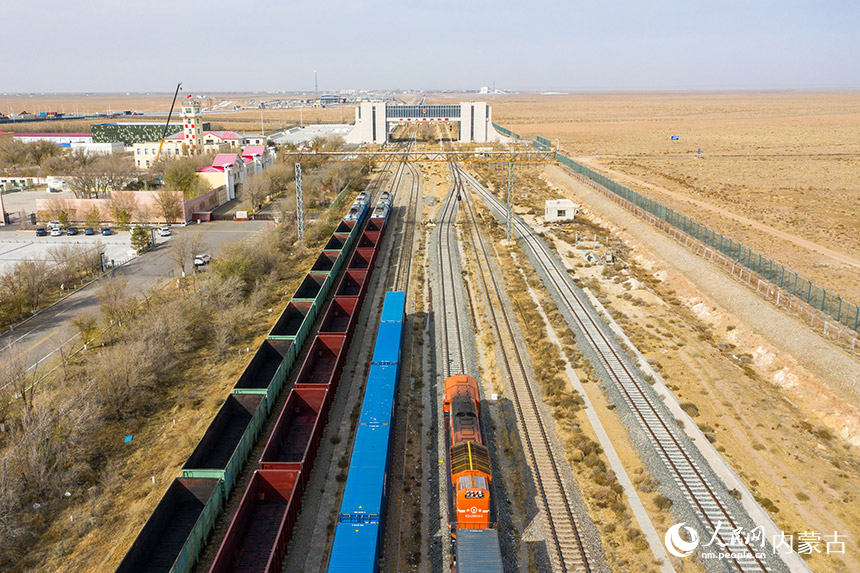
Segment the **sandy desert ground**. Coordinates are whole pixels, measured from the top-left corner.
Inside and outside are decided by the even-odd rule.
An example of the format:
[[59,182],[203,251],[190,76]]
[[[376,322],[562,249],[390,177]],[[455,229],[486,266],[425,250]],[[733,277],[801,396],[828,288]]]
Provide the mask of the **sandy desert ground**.
[[[759,93],[634,93],[555,95],[526,94],[490,97],[495,121],[523,135],[540,135],[559,141],[562,151],[681,212],[719,230],[855,302],[860,301],[860,144],[860,93],[763,92]],[[773,229],[792,236],[777,236]]]

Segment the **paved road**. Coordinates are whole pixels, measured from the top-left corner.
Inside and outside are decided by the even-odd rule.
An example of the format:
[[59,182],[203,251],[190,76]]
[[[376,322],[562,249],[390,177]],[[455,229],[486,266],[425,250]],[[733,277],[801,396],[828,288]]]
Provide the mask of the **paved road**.
[[[95,281],[15,329],[0,336],[0,367],[16,359],[22,359],[28,368],[43,361],[59,347],[75,336],[75,331],[68,322],[83,311],[98,313],[98,297],[101,281]],[[117,269],[115,274],[128,280],[127,292],[138,295],[161,284],[179,271],[170,256],[170,238],[159,238],[159,242],[154,248]],[[266,226],[265,221],[252,221],[246,222],[220,221],[199,225],[173,228],[174,236],[182,234],[202,234],[208,252],[216,258],[221,245],[245,239]]]

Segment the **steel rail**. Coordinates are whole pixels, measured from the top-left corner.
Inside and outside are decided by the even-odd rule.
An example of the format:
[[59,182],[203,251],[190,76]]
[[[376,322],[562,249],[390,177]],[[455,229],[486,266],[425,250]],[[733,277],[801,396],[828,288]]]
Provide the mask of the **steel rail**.
[[[607,373],[614,381],[666,466],[673,474],[673,480],[681,489],[694,511],[702,521],[716,531],[719,523],[725,522],[729,527],[728,531],[716,533],[724,547],[729,549],[731,564],[739,571],[769,571],[766,565],[746,540],[741,540],[740,544],[732,542],[731,530],[738,528],[738,520],[734,517],[703,474],[672,428],[673,421],[667,422],[664,415],[655,405],[643,386],[644,382],[637,380],[605,333],[598,325],[599,320],[593,316],[582,299],[571,287],[562,272],[553,261],[553,256],[526,224],[515,216],[514,226],[534,255],[572,314]],[[501,217],[505,217],[504,205],[469,174],[464,175],[469,184]],[[752,558],[734,558],[735,553],[750,554]]]

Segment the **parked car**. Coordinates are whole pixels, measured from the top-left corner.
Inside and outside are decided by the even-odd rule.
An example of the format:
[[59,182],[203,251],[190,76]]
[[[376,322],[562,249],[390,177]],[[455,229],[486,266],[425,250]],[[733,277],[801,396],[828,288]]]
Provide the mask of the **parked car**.
[[105,227],[101,229],[101,235],[106,236],[110,236],[112,233],[110,228],[106,227]]
[[193,263],[196,266],[202,266],[208,264],[211,260],[211,256],[207,254],[200,254],[195,257]]
[[63,230],[59,227],[54,227],[53,229],[52,227],[50,234],[52,237],[61,236],[63,235]]
[[66,230],[67,235],[71,235],[70,236],[79,234],[77,228],[73,227],[68,227]]
[[51,229],[59,228],[63,227],[62,226],[59,220],[48,221],[50,222],[46,226]]
[[89,236],[90,235],[94,235],[95,233],[93,229],[93,228],[88,227],[84,229],[84,234]]
[[35,229],[36,235],[37,236],[47,236],[47,232],[46,228],[42,227],[38,227]]
[[159,227],[157,231],[159,236],[170,236],[171,234],[170,228],[166,226],[162,227]]

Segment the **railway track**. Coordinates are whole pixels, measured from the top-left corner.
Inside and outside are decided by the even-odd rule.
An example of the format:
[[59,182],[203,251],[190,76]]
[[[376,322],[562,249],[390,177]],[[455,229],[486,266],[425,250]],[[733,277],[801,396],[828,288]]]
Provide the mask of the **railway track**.
[[454,269],[454,261],[459,257],[457,233],[455,226],[458,212],[458,189],[453,184],[439,212],[436,232],[440,233],[436,242],[441,290],[439,299],[441,306],[439,315],[443,326],[443,347],[440,356],[444,360],[443,380],[453,375],[465,373],[465,362],[461,332],[461,320],[469,320],[468,316],[460,317],[454,294],[461,288],[462,278]]
[[578,520],[572,508],[550,440],[526,371],[524,353],[513,330],[510,306],[491,264],[491,249],[477,226],[477,219],[471,205],[459,166],[452,165],[452,174],[457,190],[463,198],[464,224],[469,230],[474,247],[480,284],[487,297],[490,312],[489,317],[498,336],[500,345],[504,372],[508,379],[516,412],[519,419],[528,458],[531,464],[536,487],[548,524],[550,541],[557,557],[556,563],[561,571],[591,571],[590,559],[587,553]]
[[[546,246],[522,220],[514,217],[514,230],[522,239],[524,245],[547,275],[549,283],[569,310],[588,344],[597,356],[599,364],[616,387],[634,415],[639,427],[647,437],[693,512],[707,531],[717,531],[717,539],[724,547],[719,550],[731,556],[723,560],[729,570],[745,572],[783,570],[777,556],[755,548],[742,537],[732,535],[732,531],[742,525],[734,511],[711,483],[718,480],[709,469],[703,471],[685,445],[677,425],[672,417],[647,389],[647,382],[622,360],[623,352],[601,325],[601,321],[596,313],[570,283],[567,274]],[[502,220],[506,217],[506,206],[469,174],[463,173],[464,180]]]
[[412,266],[412,258],[417,212],[420,199],[420,191],[419,186],[420,174],[415,166],[410,162],[405,161],[400,165],[408,172],[412,179],[406,211],[400,226],[398,235],[400,239],[399,244],[399,253],[396,265],[393,290],[408,292]]

